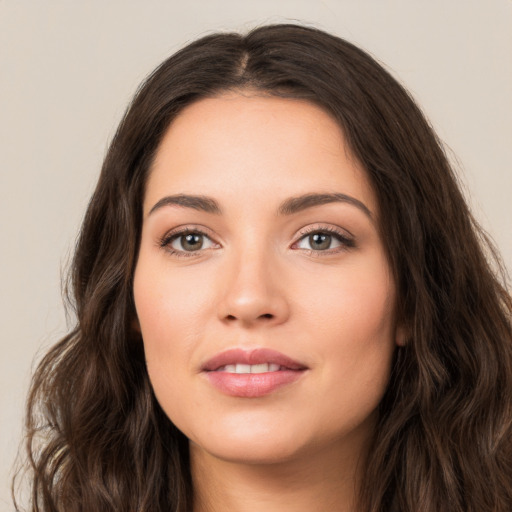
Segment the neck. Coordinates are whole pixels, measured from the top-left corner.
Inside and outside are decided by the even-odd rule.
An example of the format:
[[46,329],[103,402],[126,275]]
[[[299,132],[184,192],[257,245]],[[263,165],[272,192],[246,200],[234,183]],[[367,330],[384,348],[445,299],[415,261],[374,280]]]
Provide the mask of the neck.
[[192,476],[194,487],[194,512],[216,512],[228,510],[235,512],[311,512],[328,510],[332,512],[356,512],[355,500],[362,467],[360,446],[336,449],[331,446],[324,452],[317,451],[274,463],[263,463],[250,464],[223,460],[207,453],[192,442],[190,447]]

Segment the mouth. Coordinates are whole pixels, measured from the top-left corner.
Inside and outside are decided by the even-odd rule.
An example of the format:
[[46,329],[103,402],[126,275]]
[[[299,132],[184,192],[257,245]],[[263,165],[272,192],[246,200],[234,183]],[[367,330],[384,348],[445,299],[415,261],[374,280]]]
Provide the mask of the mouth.
[[277,351],[270,349],[255,349],[251,350],[235,349],[230,349],[218,354],[206,362],[201,368],[202,371],[221,371],[240,374],[274,372],[286,370],[306,370],[307,366]]
[[212,386],[226,395],[244,398],[255,398],[264,396],[295,382],[308,370],[307,366],[271,349],[258,349],[249,351],[240,349],[231,349],[214,356],[201,367],[201,371]]
[[258,374],[270,372],[274,372],[286,369],[286,368],[274,363],[269,363],[255,364],[253,365],[237,363],[235,364],[229,364],[218,368],[213,371],[220,372],[224,372],[236,374]]

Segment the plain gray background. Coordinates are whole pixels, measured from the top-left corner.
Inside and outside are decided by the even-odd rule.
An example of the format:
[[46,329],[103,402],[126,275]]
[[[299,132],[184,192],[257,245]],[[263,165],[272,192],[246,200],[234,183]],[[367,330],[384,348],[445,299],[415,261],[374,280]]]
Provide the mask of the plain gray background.
[[108,143],[123,112],[141,79],[166,57],[191,40],[216,30],[245,30],[264,23],[301,20],[351,40],[377,57],[413,94],[427,114],[461,172],[464,187],[478,219],[496,240],[508,267],[512,270],[512,0],[289,0],[222,0],[154,1],[104,0],[74,1],[0,0],[0,195],[1,262],[0,481],[0,510],[12,510],[9,494],[10,469],[21,435],[23,404],[33,363],[67,330],[60,295],[61,271],[68,261],[87,201],[94,185]]

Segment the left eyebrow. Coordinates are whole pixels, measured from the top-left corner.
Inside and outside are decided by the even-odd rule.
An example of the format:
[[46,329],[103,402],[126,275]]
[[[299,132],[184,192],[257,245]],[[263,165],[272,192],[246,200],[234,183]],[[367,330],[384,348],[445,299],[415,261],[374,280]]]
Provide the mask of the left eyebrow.
[[326,204],[339,202],[349,204],[358,208],[372,220],[373,220],[373,215],[369,208],[361,201],[351,196],[340,193],[312,193],[290,198],[286,200],[278,207],[278,215],[291,215],[309,208]]

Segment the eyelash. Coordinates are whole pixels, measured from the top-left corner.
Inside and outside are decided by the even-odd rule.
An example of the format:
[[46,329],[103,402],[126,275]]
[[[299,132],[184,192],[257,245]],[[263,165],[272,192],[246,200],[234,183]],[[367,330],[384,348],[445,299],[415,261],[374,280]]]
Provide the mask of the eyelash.
[[[336,228],[330,227],[313,227],[305,229],[299,233],[299,238],[291,246],[295,246],[307,237],[316,234],[326,234],[336,239],[341,245],[335,248],[323,250],[305,249],[301,249],[311,255],[317,257],[324,255],[329,255],[350,249],[356,246],[354,238],[348,236]],[[209,239],[215,244],[209,235],[203,229],[199,228],[189,227],[165,234],[159,241],[159,246],[169,252],[172,256],[179,257],[193,257],[207,249],[200,249],[196,251],[188,251],[176,250],[171,247],[171,243],[183,236],[190,234],[194,234],[203,236]]]
[[326,234],[333,237],[340,243],[339,247],[322,250],[306,249],[302,249],[310,255],[316,257],[320,257],[330,255],[348,250],[356,246],[354,238],[344,233],[340,230],[329,226],[321,227],[315,226],[317,227],[309,227],[302,230],[297,241],[292,244],[295,246],[307,237],[316,234]]
[[177,239],[181,237],[185,236],[189,234],[194,234],[203,236],[211,240],[211,238],[202,228],[188,227],[177,230],[166,234],[159,242],[160,247],[164,249],[169,252],[172,256],[179,257],[191,257],[198,256],[196,255],[206,249],[195,251],[186,251],[176,250],[171,247],[171,243]]

